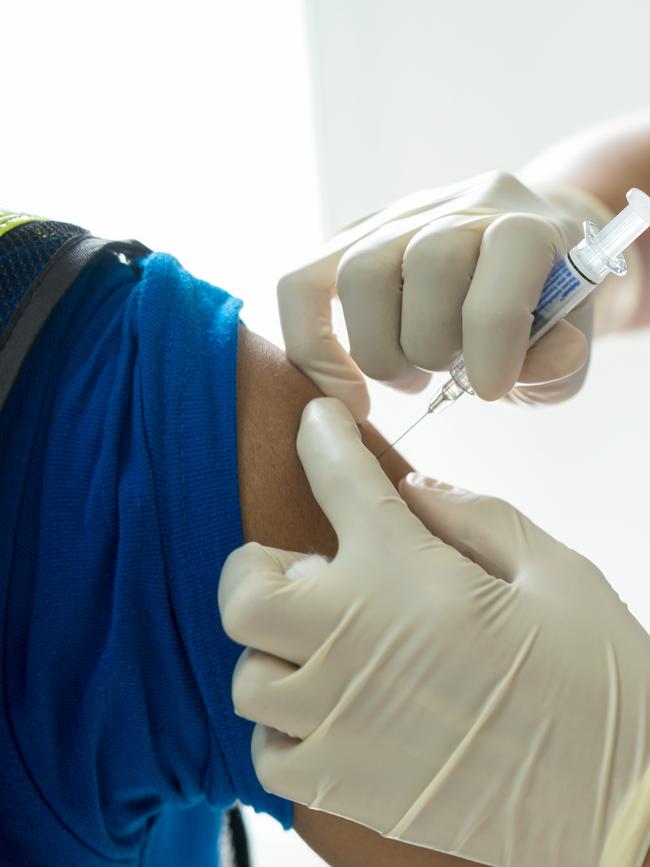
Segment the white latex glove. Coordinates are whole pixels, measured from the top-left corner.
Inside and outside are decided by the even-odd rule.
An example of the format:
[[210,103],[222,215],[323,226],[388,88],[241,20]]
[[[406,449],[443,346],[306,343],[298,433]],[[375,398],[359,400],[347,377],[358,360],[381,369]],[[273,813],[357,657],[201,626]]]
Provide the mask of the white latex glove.
[[294,801],[356,821],[387,836],[498,867],[639,867],[650,842],[650,638],[594,565],[538,528],[509,504],[414,476],[401,483],[403,501],[361,441],[352,417],[340,402],[321,398],[306,406],[298,437],[298,451],[315,496],[336,531],[340,548],[333,562],[249,544],[229,555],[222,574],[219,595],[224,628],[234,640],[248,647],[237,666],[232,687],[236,713],[256,721],[252,758],[263,788]]
[[[359,422],[368,417],[369,397],[362,373],[406,391],[420,391],[429,381],[431,371],[446,371],[459,352],[463,352],[470,381],[479,396],[490,401],[509,393],[516,382],[545,384],[519,392],[526,402],[561,400],[577,391],[585,375],[592,324],[591,298],[568,317],[581,331],[562,321],[531,350],[524,365],[534,309],[551,266],[583,237],[582,223],[587,218],[602,226],[612,215],[601,203],[578,189],[545,190],[544,199],[509,174],[488,173],[451,186],[416,193],[361,221],[334,237],[317,255],[282,278],[278,286],[280,316],[288,357],[326,394],[342,399]],[[349,356],[332,332],[331,302],[337,293],[342,303],[350,344]]]

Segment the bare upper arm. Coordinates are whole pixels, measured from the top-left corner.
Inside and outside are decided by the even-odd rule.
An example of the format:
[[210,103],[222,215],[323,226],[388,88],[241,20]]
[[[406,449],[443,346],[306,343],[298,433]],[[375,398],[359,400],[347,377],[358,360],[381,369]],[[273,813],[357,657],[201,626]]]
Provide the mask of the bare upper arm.
[[[282,351],[245,328],[241,328],[238,358],[238,448],[240,494],[245,539],[284,549],[333,555],[336,551],[336,536],[312,495],[295,449],[296,436],[304,404],[320,394],[317,388],[289,363]],[[334,867],[358,867],[369,864],[378,867],[471,867],[472,862],[389,840],[361,826],[343,819],[295,805],[294,827],[310,846]],[[383,459],[383,466],[394,484],[411,469],[398,452],[392,451]],[[375,454],[385,447],[385,441],[370,425],[363,425],[361,434],[365,443]]]
[[[245,537],[267,545],[292,550],[320,553],[331,556],[336,552],[336,537],[330,525],[313,497],[295,449],[296,438],[302,411],[307,402],[322,394],[302,373],[289,362],[282,351],[264,339],[242,327],[240,333],[238,360],[238,454],[240,493]],[[381,463],[392,482],[396,484],[412,467],[393,449]],[[376,454],[386,446],[385,440],[371,425],[365,424],[360,427],[364,444]]]

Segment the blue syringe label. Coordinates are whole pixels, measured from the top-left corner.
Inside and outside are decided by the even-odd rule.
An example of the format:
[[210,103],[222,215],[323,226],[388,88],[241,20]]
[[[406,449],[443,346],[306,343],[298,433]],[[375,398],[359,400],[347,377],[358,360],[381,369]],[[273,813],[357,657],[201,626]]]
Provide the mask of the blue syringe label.
[[535,312],[543,312],[550,304],[559,299],[564,300],[572,291],[580,286],[582,282],[575,273],[569,266],[566,259],[561,259],[555,265],[551,271],[545,283],[537,306]]
[[534,320],[531,334],[535,335],[542,327],[552,319],[558,308],[565,308],[567,298],[578,289],[584,286],[585,282],[575,272],[564,257],[556,263],[544,284],[539,301],[534,311]]

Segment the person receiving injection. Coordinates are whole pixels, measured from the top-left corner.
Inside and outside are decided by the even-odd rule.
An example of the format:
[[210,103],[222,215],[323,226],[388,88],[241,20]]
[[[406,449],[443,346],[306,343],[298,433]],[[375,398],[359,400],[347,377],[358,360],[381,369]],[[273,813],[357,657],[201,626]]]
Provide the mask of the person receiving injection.
[[[630,189],[650,190],[650,111],[592,128],[543,154],[514,176],[498,173],[409,197],[345,230],[314,260],[282,279],[278,290],[288,356],[331,398],[307,405],[298,436],[298,452],[315,497],[338,534],[339,550],[332,562],[250,543],[229,555],[218,592],[224,626],[233,639],[246,646],[232,679],[235,711],[256,722],[252,760],[265,789],[316,809],[353,820],[389,837],[438,851],[444,867],[484,864],[494,867],[639,867],[650,864],[650,638],[593,563],[551,538],[510,505],[410,473],[395,490],[361,442],[354,422],[367,418],[369,403],[363,373],[409,392],[426,388],[432,371],[448,370],[462,353],[470,388],[485,401],[504,397],[529,404],[562,400],[577,393],[586,373],[595,313],[597,333],[640,327],[650,322],[650,232],[626,249],[627,277],[610,277],[528,350],[536,308],[550,272],[582,239],[584,220],[602,229],[625,207]],[[328,310],[334,293],[342,300],[350,342],[350,356],[334,339]]]

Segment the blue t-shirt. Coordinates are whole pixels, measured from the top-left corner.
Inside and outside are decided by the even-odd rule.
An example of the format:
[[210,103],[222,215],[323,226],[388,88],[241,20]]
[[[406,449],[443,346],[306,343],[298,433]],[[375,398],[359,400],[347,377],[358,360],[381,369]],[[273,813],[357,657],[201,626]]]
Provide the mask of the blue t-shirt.
[[106,253],[84,271],[54,312],[31,351],[0,418],[0,555],[2,703],[0,710],[0,864],[15,867],[97,867],[111,863],[147,867],[213,867],[217,862],[217,835],[223,809],[239,799],[291,826],[291,804],[262,791],[249,757],[252,726],[232,713],[230,678],[241,649],[223,633],[217,603],[218,578],[227,553],[243,543],[238,488],[236,437],[236,357],[240,301],[190,274],[169,254],[154,252],[129,265]]

